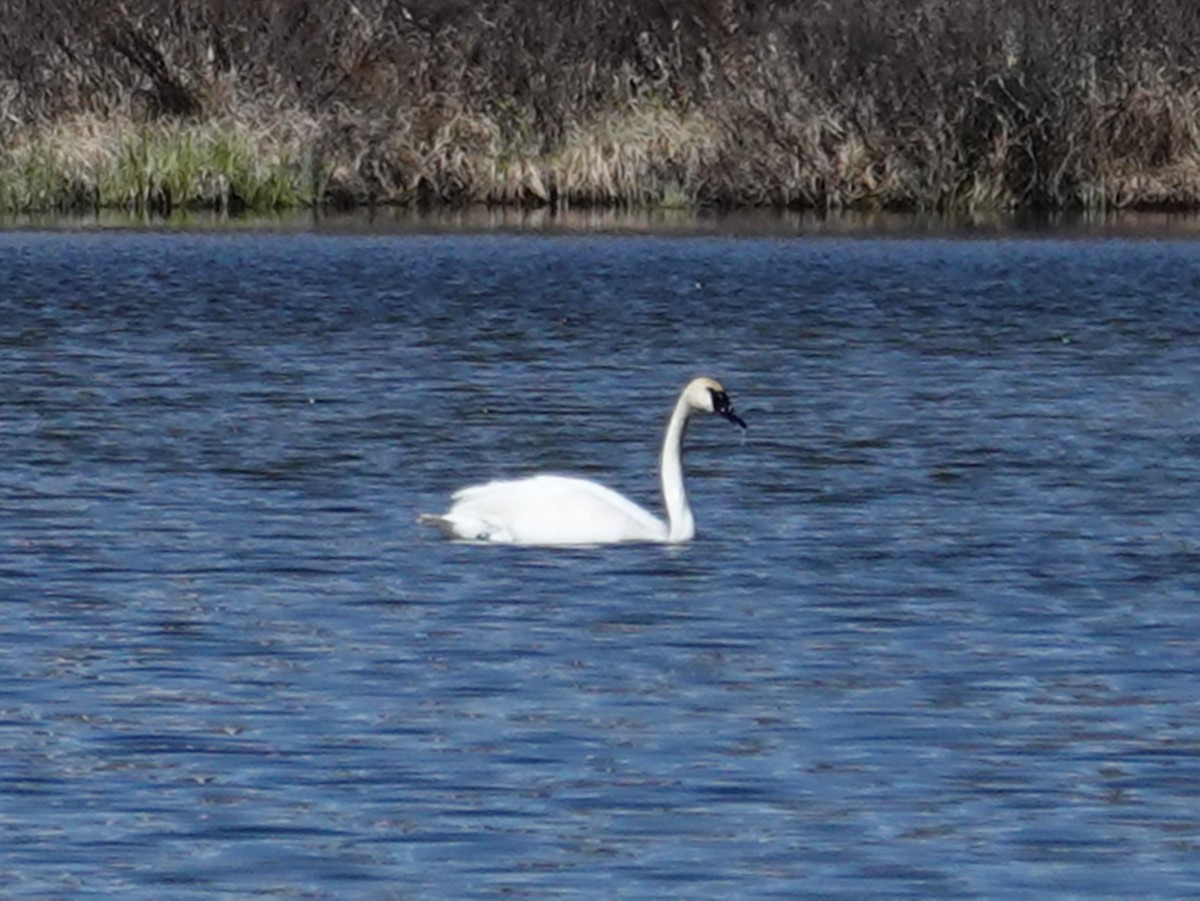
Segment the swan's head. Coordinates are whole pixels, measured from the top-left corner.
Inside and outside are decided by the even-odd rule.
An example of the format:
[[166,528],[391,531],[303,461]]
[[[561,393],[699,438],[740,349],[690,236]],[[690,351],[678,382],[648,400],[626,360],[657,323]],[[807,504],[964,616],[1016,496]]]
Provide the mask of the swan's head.
[[691,408],[696,411],[716,414],[746,429],[747,425],[736,413],[727,393],[719,382],[709,377],[699,377],[691,381],[684,390],[684,397]]

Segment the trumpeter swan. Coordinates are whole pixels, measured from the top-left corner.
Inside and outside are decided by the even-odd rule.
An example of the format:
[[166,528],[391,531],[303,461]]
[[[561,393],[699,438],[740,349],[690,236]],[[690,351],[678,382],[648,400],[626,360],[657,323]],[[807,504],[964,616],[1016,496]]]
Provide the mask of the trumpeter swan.
[[690,540],[695,534],[694,520],[685,491],[681,458],[682,442],[689,418],[696,412],[715,413],[745,429],[747,424],[737,415],[722,385],[712,378],[702,377],[691,380],[682,390],[667,425],[660,458],[662,488],[667,516],[667,523],[612,490],[589,480],[545,474],[517,480],[495,481],[462,489],[454,494],[452,508],[442,515],[422,514],[418,521],[439,528],[451,538],[528,545],[583,545],[638,541],[679,543]]

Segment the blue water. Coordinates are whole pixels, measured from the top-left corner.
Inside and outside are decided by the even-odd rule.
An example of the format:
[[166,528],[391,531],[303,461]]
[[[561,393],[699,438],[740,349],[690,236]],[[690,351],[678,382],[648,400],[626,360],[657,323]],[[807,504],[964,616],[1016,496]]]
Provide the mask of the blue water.
[[[1200,247],[1192,241],[870,239],[601,236],[56,233],[0,233],[0,895],[6,898],[862,897],[1169,896],[1200,892]],[[699,420],[688,433],[687,468],[699,533],[692,545],[545,550],[451,544],[412,523],[465,483],[548,468],[595,477],[656,509],[656,443],[678,387],[702,371],[722,379],[751,430]]]

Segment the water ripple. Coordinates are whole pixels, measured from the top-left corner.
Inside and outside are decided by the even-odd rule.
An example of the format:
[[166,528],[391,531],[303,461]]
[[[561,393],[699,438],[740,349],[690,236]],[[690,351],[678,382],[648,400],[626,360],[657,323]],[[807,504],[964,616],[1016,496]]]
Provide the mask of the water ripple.
[[[994,896],[1011,894],[1172,897],[1200,892],[1200,706],[1191,687],[1197,653],[1200,319],[1189,298],[1200,274],[1200,251],[1187,242],[388,236],[7,233],[0,236],[0,450],[0,641],[0,876],[7,897],[433,897]],[[584,473],[656,506],[656,440],[677,386],[701,369],[722,377],[752,427],[744,440],[706,421],[689,432],[690,487],[701,534],[692,546],[558,550],[451,545],[418,531],[411,519],[467,482],[543,469]]]

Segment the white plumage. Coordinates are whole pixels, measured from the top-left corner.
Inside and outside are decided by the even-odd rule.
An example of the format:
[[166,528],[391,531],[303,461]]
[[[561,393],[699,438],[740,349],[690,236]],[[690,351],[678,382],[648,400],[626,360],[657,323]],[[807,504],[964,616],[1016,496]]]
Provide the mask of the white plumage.
[[681,456],[683,438],[689,418],[696,412],[715,413],[745,428],[745,423],[737,416],[723,387],[714,379],[703,377],[691,380],[681,393],[666,428],[660,459],[662,487],[667,515],[666,522],[609,488],[584,479],[544,474],[516,480],[495,481],[462,489],[454,494],[451,509],[442,515],[422,514],[418,521],[439,528],[451,538],[528,545],[582,545],[627,542],[681,542],[690,540],[696,532],[684,485]]

